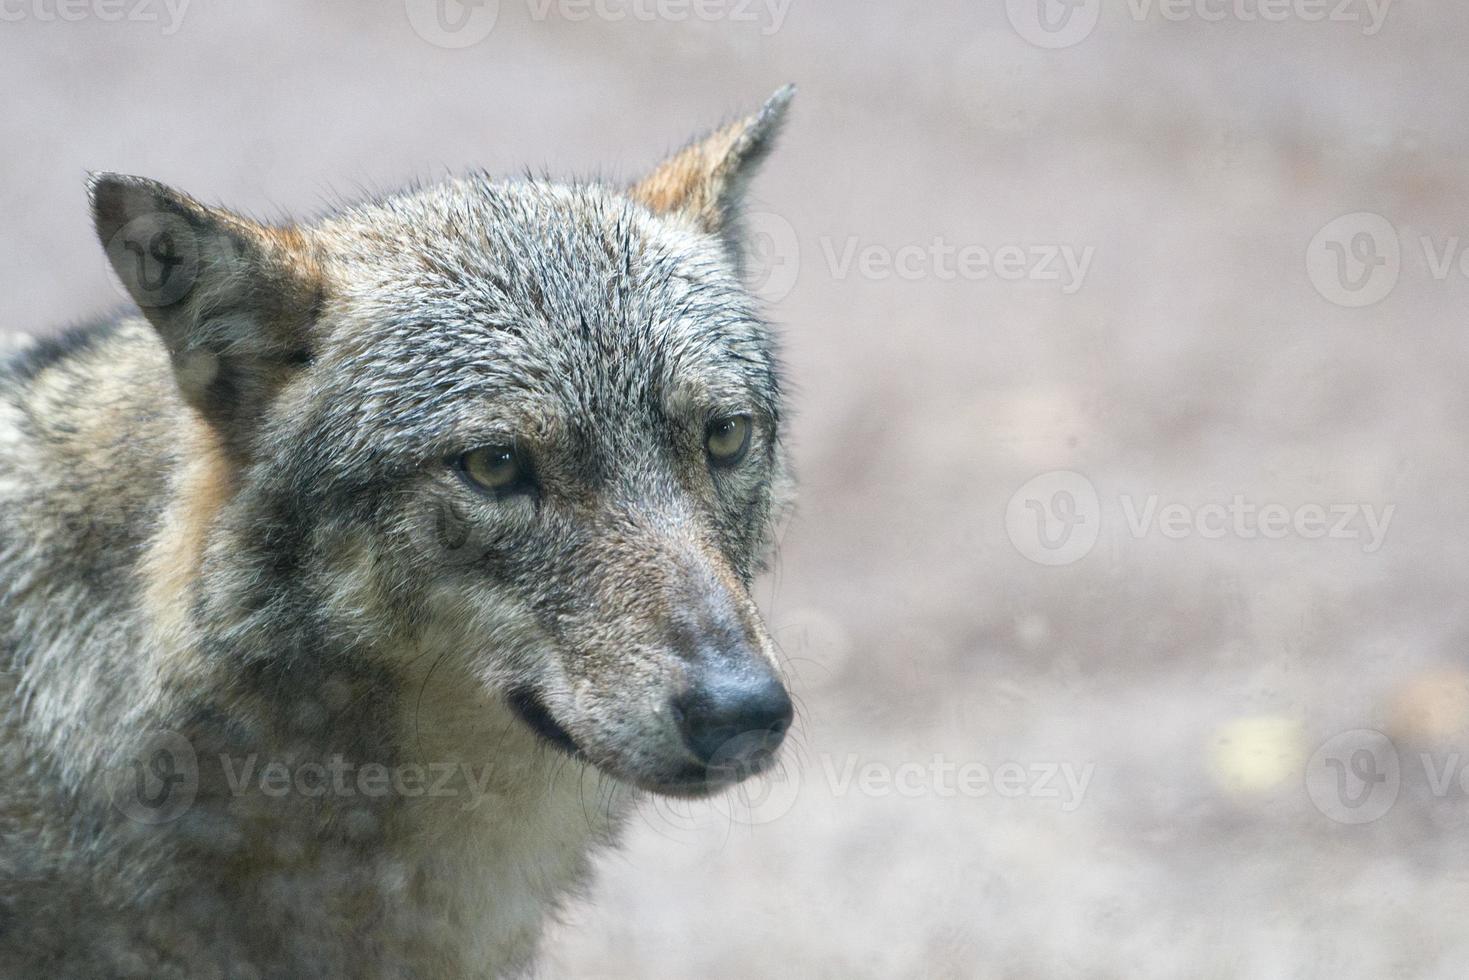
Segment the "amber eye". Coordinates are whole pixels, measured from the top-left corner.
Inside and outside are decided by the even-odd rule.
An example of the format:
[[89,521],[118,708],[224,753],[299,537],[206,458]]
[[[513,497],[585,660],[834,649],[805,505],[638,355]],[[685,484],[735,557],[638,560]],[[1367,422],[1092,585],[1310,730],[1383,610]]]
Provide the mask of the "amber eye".
[[457,461],[457,467],[466,479],[476,488],[489,493],[501,495],[515,492],[529,488],[531,484],[529,470],[520,454],[512,446],[488,446],[465,452]]
[[752,426],[749,416],[740,415],[720,418],[709,423],[706,431],[705,446],[712,463],[719,466],[732,466],[740,462],[746,454],[750,443]]

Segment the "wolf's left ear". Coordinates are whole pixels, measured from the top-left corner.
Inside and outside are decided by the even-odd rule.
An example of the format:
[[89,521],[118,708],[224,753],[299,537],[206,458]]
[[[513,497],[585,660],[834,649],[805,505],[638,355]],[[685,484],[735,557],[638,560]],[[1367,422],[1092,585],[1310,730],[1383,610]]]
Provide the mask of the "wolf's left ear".
[[679,150],[631,188],[630,195],[656,213],[685,216],[701,230],[724,238],[738,260],[742,247],[737,223],[746,186],[772,148],[795,92],[795,85],[787,85],[772,95],[757,113],[721,128]]
[[253,425],[282,384],[310,358],[309,331],[320,303],[320,276],[301,236],[290,229],[272,228],[199,202],[154,180],[100,173],[88,179],[95,228],[116,274],[164,343],[182,396],[218,430],[229,446],[243,454]]

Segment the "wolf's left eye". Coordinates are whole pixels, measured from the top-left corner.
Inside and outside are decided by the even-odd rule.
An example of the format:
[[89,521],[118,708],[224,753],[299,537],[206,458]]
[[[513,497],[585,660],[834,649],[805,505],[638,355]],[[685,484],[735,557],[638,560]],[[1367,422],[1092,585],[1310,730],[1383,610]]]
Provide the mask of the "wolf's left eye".
[[520,453],[512,446],[490,446],[469,451],[460,456],[455,465],[468,482],[482,491],[498,495],[513,493],[529,488],[532,484],[529,469]]
[[712,463],[719,466],[726,467],[735,465],[743,459],[749,448],[752,427],[750,417],[743,415],[719,418],[709,424],[706,431],[705,446]]

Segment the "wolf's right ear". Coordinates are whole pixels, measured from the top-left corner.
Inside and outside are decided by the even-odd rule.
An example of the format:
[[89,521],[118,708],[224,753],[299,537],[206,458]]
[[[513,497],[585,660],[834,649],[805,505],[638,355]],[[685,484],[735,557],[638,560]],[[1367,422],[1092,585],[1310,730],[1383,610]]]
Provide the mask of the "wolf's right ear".
[[739,220],[746,188],[760,165],[772,150],[795,93],[795,85],[787,85],[773,94],[756,113],[738,120],[688,144],[631,187],[630,195],[655,213],[682,216],[701,231],[720,237],[737,262],[743,258],[744,243]]
[[121,282],[159,334],[171,358],[178,387],[185,400],[218,429],[229,447],[243,453],[250,427],[283,383],[311,357],[309,331],[321,301],[321,278],[301,236],[290,229],[270,228],[223,210],[211,208],[154,180],[101,173],[88,179],[95,229]]

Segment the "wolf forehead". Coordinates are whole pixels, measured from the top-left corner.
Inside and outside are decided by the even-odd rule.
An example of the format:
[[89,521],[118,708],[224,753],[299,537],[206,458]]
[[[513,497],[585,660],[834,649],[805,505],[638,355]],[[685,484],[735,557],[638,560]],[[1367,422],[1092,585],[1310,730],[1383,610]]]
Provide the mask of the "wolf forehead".
[[793,92],[786,87],[755,113],[694,140],[629,187],[467,177],[356,205],[306,225],[268,225],[201,202],[147,178],[98,173],[89,180],[94,223],[114,271],[163,342],[182,399],[207,426],[224,455],[238,465],[268,458],[282,436],[312,436],[311,419],[401,434],[403,421],[451,418],[456,408],[517,392],[538,394],[548,412],[583,416],[673,405],[681,385],[687,402],[722,403],[775,418],[777,384],[771,338],[737,275],[745,249],[740,217],[744,189],[771,146]]
[[424,417],[437,405],[467,411],[475,407],[562,420],[644,408],[673,413],[715,408],[754,411],[775,422],[779,416],[777,367],[771,334],[718,239],[692,232],[601,186],[500,180],[474,175],[345,210],[307,231],[319,250],[324,299],[312,354],[318,379],[336,377],[349,401],[367,397],[390,417]]

